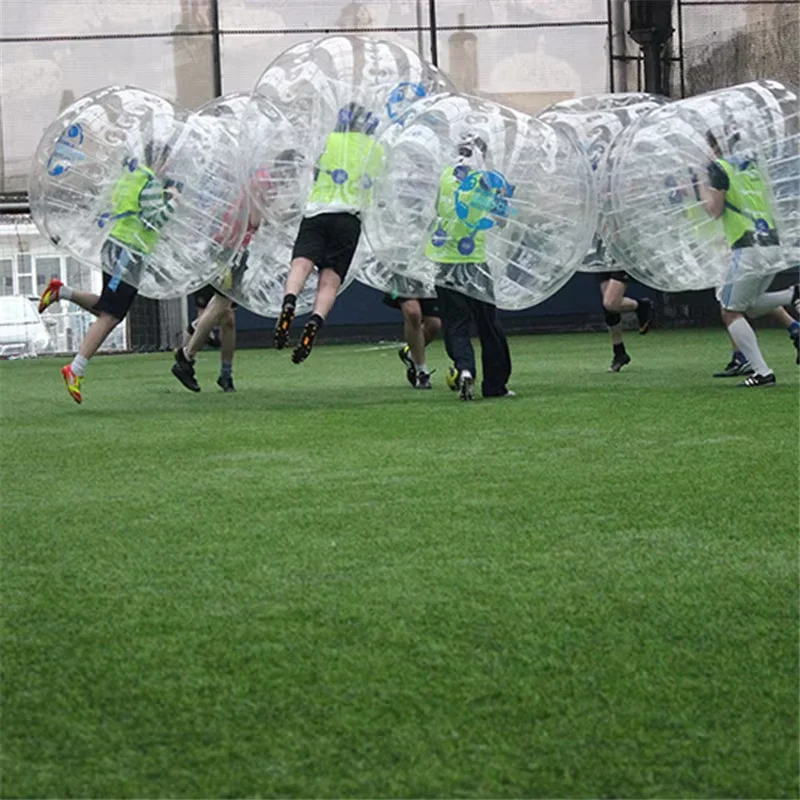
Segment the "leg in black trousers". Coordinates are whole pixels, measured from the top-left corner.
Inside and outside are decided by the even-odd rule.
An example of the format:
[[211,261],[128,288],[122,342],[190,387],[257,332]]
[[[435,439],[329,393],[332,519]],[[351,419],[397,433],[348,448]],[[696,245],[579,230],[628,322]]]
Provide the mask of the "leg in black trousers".
[[469,298],[473,317],[476,323],[481,344],[483,378],[482,383],[482,393],[484,397],[503,396],[508,392],[507,385],[511,372],[511,358],[506,336],[497,318],[497,311],[495,305]]
[[443,330],[443,336],[447,354],[454,363],[459,373],[463,370],[469,370],[474,378],[476,372],[475,354],[470,337],[470,323],[472,314],[469,297],[450,289],[436,287]]

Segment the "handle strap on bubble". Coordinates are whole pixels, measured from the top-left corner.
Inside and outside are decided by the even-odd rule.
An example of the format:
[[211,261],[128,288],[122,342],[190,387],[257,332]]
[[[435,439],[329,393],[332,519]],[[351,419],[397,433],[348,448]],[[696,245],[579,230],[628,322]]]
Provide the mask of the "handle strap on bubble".
[[759,217],[744,209],[741,209],[726,199],[724,205],[728,209],[754,223],[757,231],[764,233],[768,232],[770,228],[769,224],[763,217]]
[[127,211],[119,214],[113,215],[109,212],[102,213],[98,219],[97,223],[98,227],[102,229],[108,224],[131,216],[135,216],[138,212],[131,211]]

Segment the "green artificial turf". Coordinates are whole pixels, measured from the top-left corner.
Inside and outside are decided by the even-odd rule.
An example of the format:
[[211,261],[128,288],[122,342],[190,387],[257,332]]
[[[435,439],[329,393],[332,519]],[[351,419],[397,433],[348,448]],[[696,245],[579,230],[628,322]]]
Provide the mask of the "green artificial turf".
[[429,351],[435,390],[412,392],[394,347],[319,346],[303,366],[291,365],[288,352],[244,351],[236,359],[237,394],[223,395],[215,385],[217,353],[200,355],[201,394],[191,395],[170,374],[169,354],[99,357],[91,362],[80,408],[67,397],[59,372],[63,359],[0,364],[2,578],[2,797],[798,797],[798,370],[785,333],[768,329],[759,336],[779,379],[775,389],[740,390],[709,375],[730,357],[722,331],[663,332],[628,337],[633,362],[617,375],[606,373],[611,350],[603,334],[512,338],[516,398],[463,403],[443,385],[447,361],[439,341]]

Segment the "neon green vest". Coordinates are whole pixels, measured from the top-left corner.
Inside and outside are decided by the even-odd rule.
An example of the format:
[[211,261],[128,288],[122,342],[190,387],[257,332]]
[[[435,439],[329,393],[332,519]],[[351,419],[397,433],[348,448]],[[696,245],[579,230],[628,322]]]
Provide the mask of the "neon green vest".
[[141,193],[149,180],[156,176],[148,167],[139,166],[132,172],[126,170],[113,189],[112,198],[112,213],[114,217],[123,217],[117,220],[110,231],[110,237],[128,246],[134,251],[145,255],[151,253],[158,241],[160,235],[159,231],[149,226],[140,219],[139,214],[141,210],[139,199]]
[[[427,258],[440,263],[482,263],[486,262],[485,245],[485,231],[474,231],[474,227],[486,214],[486,210],[471,206],[476,194],[484,194],[478,188],[459,193],[458,201],[466,205],[468,209],[466,219],[460,219],[456,212],[456,193],[462,181],[455,177],[454,168],[447,168],[441,176],[437,209],[438,218],[429,237],[425,252]],[[459,248],[459,244],[471,239],[473,248],[467,255]]]
[[731,246],[748,233],[753,234],[757,229],[765,226],[771,229],[775,228],[774,217],[770,209],[767,187],[763,177],[756,163],[752,160],[743,171],[723,159],[718,159],[716,163],[725,171],[729,181],[729,187],[726,192],[724,209],[722,216],[723,228],[728,242]]
[[377,171],[382,155],[382,147],[376,143],[375,138],[359,132],[334,132],[329,135],[322,155],[319,160],[317,176],[308,203],[324,205],[342,205],[357,209],[361,207],[363,191],[368,188]]

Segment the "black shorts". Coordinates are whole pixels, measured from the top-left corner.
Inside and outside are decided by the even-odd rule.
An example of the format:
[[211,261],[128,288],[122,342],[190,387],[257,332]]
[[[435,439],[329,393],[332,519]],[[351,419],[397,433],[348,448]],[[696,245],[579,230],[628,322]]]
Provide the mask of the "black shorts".
[[624,283],[628,283],[631,277],[624,271],[607,271],[605,272],[600,272],[594,273],[596,281],[600,284],[611,279]]
[[103,271],[103,288],[98,302],[92,309],[99,313],[106,313],[117,319],[121,320],[125,318],[138,292],[136,288],[112,276],[117,266],[123,261],[125,269],[132,270],[141,263],[141,257],[133,253],[122,245],[110,239],[105,242],[101,251],[101,263]]
[[440,315],[437,298],[412,298],[397,296],[395,297],[389,294],[384,294],[382,300],[385,305],[399,310],[404,302],[415,299],[419,302],[423,317],[440,317]]
[[353,214],[344,212],[337,213],[325,213],[310,217],[303,217],[292,251],[292,259],[301,257],[311,260],[318,269],[332,269],[343,281],[347,273],[358,245],[361,229],[361,220]]
[[[195,305],[198,310],[204,310],[214,295],[217,294],[226,297],[228,297],[211,285],[206,285],[197,290],[193,295]],[[237,304],[233,301],[232,308],[238,308]]]

